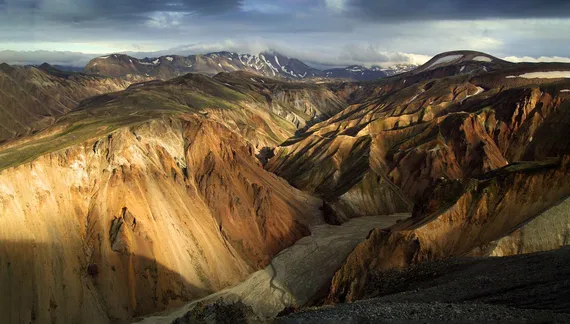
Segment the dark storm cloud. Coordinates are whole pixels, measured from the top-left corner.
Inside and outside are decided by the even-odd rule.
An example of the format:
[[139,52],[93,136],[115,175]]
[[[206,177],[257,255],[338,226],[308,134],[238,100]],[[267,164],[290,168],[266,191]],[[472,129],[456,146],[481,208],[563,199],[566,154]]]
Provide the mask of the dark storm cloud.
[[570,17],[570,0],[433,0],[429,1],[419,0],[347,0],[345,7],[347,13],[363,16],[373,20],[383,21],[390,20],[456,20],[498,18],[559,18]]
[[[222,0],[0,0],[0,50],[13,50],[0,52],[0,59],[15,64],[37,64],[47,61],[70,65],[81,65],[94,56],[121,51],[154,52],[145,55],[193,54],[224,50],[247,53],[272,50],[321,66],[344,66],[354,64],[364,65],[421,62],[438,53],[463,48],[488,52],[500,57],[515,56],[567,56],[570,51],[570,18],[570,0],[492,0]],[[74,51],[93,54],[75,55]]]
[[170,12],[207,15],[212,15],[241,9],[242,0],[172,0],[168,1],[158,0],[0,0],[0,10],[8,12],[32,15],[38,18],[54,21],[68,21],[79,22],[91,20],[120,20],[124,22],[131,20],[139,20],[154,12]]

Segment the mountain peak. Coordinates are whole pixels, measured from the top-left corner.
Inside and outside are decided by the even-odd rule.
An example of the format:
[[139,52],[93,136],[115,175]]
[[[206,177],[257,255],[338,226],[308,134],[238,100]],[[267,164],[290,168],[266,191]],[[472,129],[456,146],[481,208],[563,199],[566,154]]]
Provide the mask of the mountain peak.
[[71,75],[71,73],[67,71],[64,71],[46,62],[37,67],[47,73],[61,77],[67,78],[67,77]]
[[424,71],[450,65],[467,64],[503,64],[508,62],[504,61],[493,56],[482,52],[466,50],[461,50],[457,51],[453,51],[441,53],[433,57],[433,58],[417,69],[419,71]]
[[45,62],[38,67],[39,68],[45,70],[50,70],[55,69],[55,67],[46,62]]
[[153,79],[171,79],[190,72],[201,73],[212,76],[224,72],[244,71],[273,78],[299,80],[310,78],[341,79],[349,79],[359,81],[374,80],[404,71],[368,69],[360,65],[354,65],[344,68],[321,70],[312,67],[297,59],[289,57],[273,50],[268,50],[257,55],[247,54],[242,54],[226,51],[213,52],[202,55],[192,55],[188,56],[170,55],[151,58],[138,59],[122,54],[112,54],[95,58],[83,69],[87,73],[132,79],[138,82]]
[[404,79],[413,76],[422,75],[416,80],[463,74],[483,73],[513,66],[514,63],[508,62],[486,53],[468,50],[459,50],[457,51],[451,51],[438,54],[424,64],[408,72],[398,75]]

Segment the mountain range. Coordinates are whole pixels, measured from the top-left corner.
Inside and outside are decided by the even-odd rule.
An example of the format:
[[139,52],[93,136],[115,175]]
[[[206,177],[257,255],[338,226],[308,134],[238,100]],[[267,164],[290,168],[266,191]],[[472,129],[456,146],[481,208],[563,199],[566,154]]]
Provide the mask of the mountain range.
[[[398,74],[368,81],[350,81],[339,72],[337,81],[293,59],[220,53],[187,57],[175,56],[139,60],[118,54],[92,60],[83,73],[63,72],[49,65],[34,67],[0,65],[1,136],[0,160],[0,313],[8,323],[68,322],[73,323],[170,323],[235,322],[313,323],[389,319],[434,323],[445,321],[504,322],[512,321],[569,322],[567,249],[559,249],[570,244],[570,136],[570,63],[511,63],[477,51],[454,51],[437,55],[422,66]],[[364,76],[357,66],[346,71]]]
[[84,69],[84,73],[125,78],[132,80],[146,80],[152,78],[167,80],[189,73],[201,73],[212,76],[221,72],[246,71],[269,77],[293,80],[322,79],[340,79],[364,81],[377,79],[411,70],[417,66],[413,65],[398,65],[391,68],[382,68],[375,66],[370,69],[357,65],[350,66],[345,68],[337,68],[322,70],[311,67],[297,59],[287,57],[278,53],[262,53],[258,55],[240,54],[229,52],[218,52],[202,55],[179,56],[174,55],[151,58],[139,59],[122,54],[114,54],[96,58],[89,62]]

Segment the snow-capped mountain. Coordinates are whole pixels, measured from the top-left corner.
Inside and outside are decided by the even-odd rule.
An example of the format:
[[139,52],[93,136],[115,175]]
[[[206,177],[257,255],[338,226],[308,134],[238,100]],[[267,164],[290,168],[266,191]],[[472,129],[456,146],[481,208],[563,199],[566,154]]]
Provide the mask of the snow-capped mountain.
[[357,65],[344,68],[337,68],[322,70],[311,67],[297,59],[287,57],[278,53],[261,53],[257,55],[228,52],[216,52],[203,55],[197,55],[183,56],[173,55],[150,58],[139,59],[122,54],[115,54],[96,58],[89,62],[84,69],[86,73],[125,78],[133,80],[141,80],[153,78],[164,79],[169,79],[192,72],[213,75],[221,72],[246,71],[273,78],[299,80],[315,78],[348,79],[360,81],[373,80],[392,75],[405,70],[399,67],[395,68],[382,69],[378,68],[370,69]]
[[412,64],[399,64],[384,68],[383,68],[379,66],[372,66],[370,70],[375,71],[380,71],[384,72],[387,76],[392,76],[398,74],[407,72],[415,69],[419,66],[418,65]]
[[322,71],[323,74],[322,77],[329,78],[337,78],[350,79],[364,81],[377,79],[382,78],[388,75],[382,71],[375,71],[358,65],[354,65],[344,68],[338,68],[330,69]]

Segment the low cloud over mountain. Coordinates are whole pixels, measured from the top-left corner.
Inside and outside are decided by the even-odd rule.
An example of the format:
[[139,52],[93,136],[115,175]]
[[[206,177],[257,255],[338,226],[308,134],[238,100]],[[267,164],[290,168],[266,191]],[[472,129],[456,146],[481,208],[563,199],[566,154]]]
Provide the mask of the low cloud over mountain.
[[[540,1],[532,0],[492,2],[488,0],[478,1],[422,1],[320,0],[316,1],[290,0],[269,3],[261,0],[217,0],[213,1],[175,0],[166,2],[155,0],[103,0],[0,0],[0,40],[4,50],[24,51],[47,50],[103,54],[122,52],[142,52],[147,53],[179,48],[181,44],[194,44],[183,55],[224,50],[247,53],[257,53],[270,49],[313,63],[336,66],[419,62],[440,52],[464,48],[488,52],[500,57],[567,56],[570,34],[561,32],[570,29],[570,3],[566,1]],[[70,59],[66,53],[61,59]],[[19,60],[25,60],[29,53]]]

